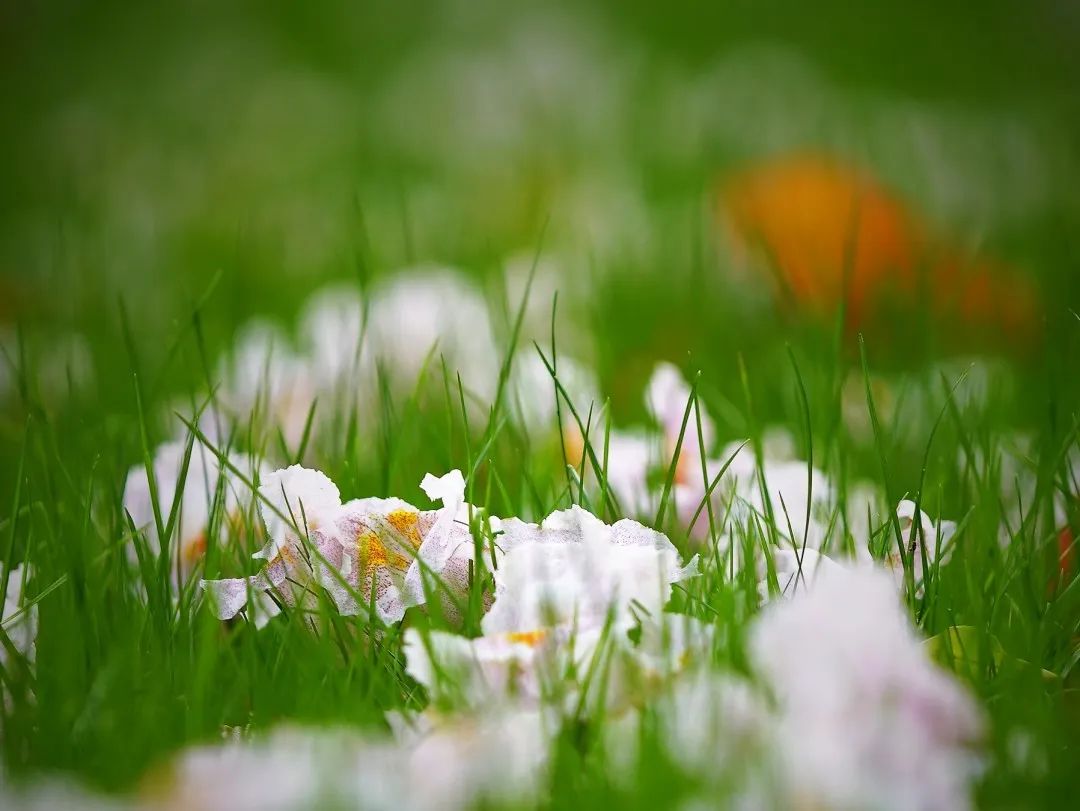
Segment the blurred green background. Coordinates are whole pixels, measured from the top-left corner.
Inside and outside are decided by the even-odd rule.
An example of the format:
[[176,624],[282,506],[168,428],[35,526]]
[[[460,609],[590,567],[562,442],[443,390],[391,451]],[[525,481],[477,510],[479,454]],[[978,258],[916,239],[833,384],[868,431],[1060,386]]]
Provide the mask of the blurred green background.
[[[770,310],[733,296],[711,211],[712,189],[732,170],[769,155],[812,147],[870,168],[936,228],[1035,276],[1053,303],[1048,322],[1066,322],[1075,299],[1080,53],[1080,12],[1073,3],[689,3],[674,3],[182,3],[161,7],[130,3],[6,3],[0,15],[0,88],[6,113],[0,150],[0,331],[10,355],[19,341],[43,379],[66,391],[72,366],[108,415],[130,415],[132,404],[117,302],[124,300],[141,358],[163,391],[179,391],[201,378],[194,352],[172,350],[201,302],[201,326],[212,357],[252,313],[291,320],[308,293],[330,278],[371,280],[425,260],[458,266],[487,284],[500,276],[508,257],[529,258],[541,243],[564,279],[588,281],[560,305],[603,338],[591,350],[618,407],[636,397],[654,359],[709,356],[722,382],[741,351],[749,362],[776,354],[779,337],[810,340]],[[873,350],[890,364],[915,366],[928,358],[898,323]],[[17,397],[9,397],[3,442],[17,441],[23,423]]]

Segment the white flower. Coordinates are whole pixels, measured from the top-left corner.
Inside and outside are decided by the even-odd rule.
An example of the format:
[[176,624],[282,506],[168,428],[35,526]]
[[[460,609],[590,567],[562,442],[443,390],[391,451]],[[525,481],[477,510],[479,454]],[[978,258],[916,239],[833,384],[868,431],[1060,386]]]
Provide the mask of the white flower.
[[[605,438],[601,427],[590,439],[596,461],[606,474],[607,487],[614,495],[622,512],[634,516],[649,515],[655,512],[658,504],[658,494],[649,486],[648,475],[650,470],[656,465],[661,453],[660,447],[652,438],[641,432],[612,430],[607,438],[607,453],[605,461]],[[585,460],[586,476],[594,469],[591,460]]]
[[[30,662],[34,662],[38,622],[37,605],[27,605],[23,593],[24,584],[30,577],[30,570],[21,564],[10,569],[6,575],[7,584],[1,620],[5,634],[18,654]],[[6,645],[0,645],[0,663],[7,667],[9,654]]]
[[353,286],[345,284],[334,284],[321,289],[309,298],[300,316],[299,325],[300,344],[308,358],[312,377],[319,390],[328,391],[340,385],[355,383],[359,377],[368,371],[369,361],[368,347],[364,342],[364,315],[360,296]]
[[435,521],[435,516],[430,512],[422,513],[413,506],[399,499],[368,498],[349,501],[313,536],[318,543],[333,540],[340,546],[340,565],[317,568],[319,582],[327,591],[341,614],[349,616],[365,613],[372,604],[380,620],[387,624],[400,621],[408,604],[405,598],[405,577],[425,536]]
[[219,396],[223,404],[243,422],[256,415],[280,428],[287,442],[297,444],[302,437],[317,391],[308,360],[294,351],[285,333],[274,324],[263,321],[251,321],[237,334],[231,355],[220,360],[219,374],[222,384]]
[[839,808],[952,809],[970,806],[970,781],[978,772],[978,762],[970,748],[983,727],[976,705],[960,685],[931,661],[910,624],[890,577],[879,569],[835,567],[819,573],[815,587],[796,594],[793,599],[769,604],[750,630],[749,647],[752,660],[779,702],[770,746],[776,761],[775,774],[786,794],[785,802]]
[[463,504],[465,491],[465,480],[459,469],[455,469],[440,477],[427,473],[421,482],[421,488],[428,497],[433,500],[443,501],[446,506],[455,508]]
[[[227,454],[228,465],[223,465],[219,456],[197,440],[192,443],[186,475],[182,483],[180,479],[188,443],[182,439],[163,444],[156,450],[152,466],[157,493],[157,509],[163,525],[167,523],[175,502],[178,511],[169,553],[173,559],[173,575],[183,581],[204,557],[211,531],[218,542],[228,539],[231,533],[244,526],[255,498],[248,484],[228,466],[254,481],[262,467],[260,462],[236,453]],[[161,542],[159,538],[152,495],[145,465],[132,466],[127,476],[122,502],[136,528],[145,532],[155,553],[160,552]]]
[[665,613],[643,620],[631,633],[625,628],[615,628],[605,640],[598,633],[584,634],[573,660],[580,674],[597,665],[604,665],[599,671],[602,677],[580,687],[589,687],[588,698],[592,707],[601,699],[608,714],[616,715],[630,707],[641,706],[672,681],[682,679],[687,672],[710,664],[715,638],[715,628],[687,615]]
[[495,574],[495,602],[482,624],[485,633],[528,631],[559,625],[587,628],[603,625],[610,611],[617,627],[633,620],[634,614],[658,617],[670,596],[672,584],[696,574],[696,559],[683,568],[677,550],[664,535],[627,519],[610,526],[576,505],[569,510],[553,513],[538,526],[509,518],[502,522],[504,533],[497,541],[506,554]]
[[540,659],[545,656],[551,660],[556,645],[554,635],[546,630],[494,634],[474,639],[439,631],[432,631],[423,636],[415,627],[405,632],[404,649],[409,675],[425,686],[434,698],[443,698],[481,709],[508,697],[539,699],[541,687]]
[[420,487],[432,500],[443,501],[439,510],[421,510],[399,499],[368,498],[351,501],[341,510],[334,533],[345,551],[340,575],[331,572],[323,577],[323,583],[344,615],[361,613],[363,607],[356,601],[355,592],[371,600],[373,593],[378,614],[384,623],[400,621],[407,607],[423,604],[429,595],[438,595],[443,616],[453,623],[461,618],[459,606],[467,599],[476,547],[469,523],[474,508],[464,502],[465,482],[461,472],[455,469],[439,478],[427,473]]
[[425,533],[416,558],[410,566],[405,578],[406,601],[409,606],[425,603],[428,592],[441,594],[443,611],[452,619],[457,618],[458,611],[453,600],[464,598],[467,592],[470,564],[475,555],[475,541],[470,531],[469,522],[473,508],[465,503],[465,480],[460,471],[455,469],[441,477],[426,474],[420,486],[432,501],[441,501],[443,506],[432,514],[430,530]]
[[305,534],[318,529],[325,523],[331,520],[341,506],[340,494],[336,485],[323,472],[293,465],[285,469],[280,469],[265,476],[258,492],[260,496],[259,506],[269,537],[269,545],[255,556],[270,559],[285,545],[299,537],[298,533]]
[[[812,587],[821,573],[835,568],[839,568],[843,565],[813,549],[807,548],[802,550],[784,549],[772,550],[772,555],[779,596],[783,598],[790,598]],[[763,576],[758,585],[758,593],[763,602],[770,598],[771,590],[769,579]]]
[[760,754],[769,726],[768,706],[760,694],[748,682],[704,668],[698,668],[671,683],[671,688],[660,696],[655,707],[661,740],[668,752],[683,769],[691,773],[709,775],[714,778],[737,765],[744,765],[753,756]]
[[360,763],[367,744],[359,735],[345,731],[311,730],[284,728],[262,737],[188,749],[176,758],[166,779],[153,787],[151,807],[192,809],[198,811],[286,811],[343,799],[341,775],[352,773]]
[[180,754],[163,780],[151,785],[149,808],[189,808],[193,811],[291,811],[296,808],[337,807],[385,811],[404,808],[419,811],[464,811],[483,801],[512,804],[538,796],[554,730],[549,719],[535,711],[501,711],[488,713],[482,718],[432,722],[396,741],[364,736],[349,730],[281,728],[266,736],[189,749]]
[[267,561],[263,569],[252,577],[201,581],[201,586],[212,595],[212,607],[220,619],[230,619],[248,604],[250,596],[257,598],[251,610],[253,620],[258,628],[278,613],[277,603],[267,597],[272,594],[288,605],[311,606],[316,598],[314,587],[322,574],[330,568],[339,569],[342,565],[342,547],[335,534],[319,532],[324,527],[335,529],[334,522],[342,506],[337,486],[321,472],[294,465],[268,474],[259,488],[259,506],[269,536],[268,543],[252,557]]
[[933,567],[946,564],[950,558],[954,546],[951,542],[956,530],[955,522],[943,520],[936,523],[925,513],[917,509],[914,501],[902,500],[896,510],[904,546],[903,558],[899,549],[893,525],[889,524],[885,529],[889,543],[889,550],[884,559],[884,563],[893,574],[899,589],[904,587],[904,558],[908,560],[913,572],[913,582],[917,592],[921,593],[926,566]]
[[486,304],[478,291],[461,275],[451,270],[422,268],[399,273],[373,292],[368,324],[373,356],[384,363],[393,380],[405,386],[414,386],[425,363],[430,359],[430,373],[436,381],[441,379],[440,356],[445,357],[452,389],[456,389],[456,374],[460,372],[465,390],[488,400],[493,396],[498,379],[499,359]]
[[[556,357],[556,377],[566,396],[558,392],[555,379],[539,354],[532,348],[515,356],[509,388],[510,406],[528,432],[560,430],[566,438],[570,457],[573,444],[581,445],[582,432],[570,409],[571,404],[590,433],[590,443],[597,448],[603,448],[603,423],[599,416],[604,403],[598,394],[596,382],[592,373],[572,358],[562,355]],[[561,428],[556,423],[560,411],[562,418]],[[576,455],[580,461],[580,449]]]
[[[485,635],[474,640],[435,631],[422,635],[413,628],[406,633],[407,671],[437,697],[479,708],[512,697],[537,702],[543,694],[575,695],[583,685],[566,676],[587,673],[596,658],[610,651],[620,656],[618,669],[605,694],[610,704],[624,701],[628,690],[643,680],[660,679],[701,655],[708,633],[687,617],[669,618],[661,612],[670,595],[671,584],[694,574],[696,561],[681,568],[677,551],[664,536],[626,519],[610,527],[584,510],[575,508],[549,516],[540,526],[509,518],[502,521],[503,534],[497,538],[496,600],[481,625]],[[632,645],[626,630],[641,618],[640,638]],[[615,622],[610,629],[606,624],[609,614]]]
[[499,806],[515,806],[534,801],[540,794],[556,729],[553,720],[540,710],[493,709],[478,717],[457,719],[451,723],[437,726],[418,741],[408,754],[406,772],[408,779],[407,790],[392,807],[415,809],[419,811],[454,811],[477,807],[482,801]]
[[[698,401],[690,408],[692,391],[676,367],[667,363],[660,363],[654,370],[647,389],[646,404],[650,412],[660,425],[665,441],[665,464],[675,457],[678,445],[678,458],[676,462],[676,479],[681,482],[695,477],[700,479],[702,474],[700,464],[702,453],[708,454],[715,439],[715,429],[711,419]],[[683,432],[682,442],[679,446],[679,432]]]
[[[467,521],[460,520],[464,502],[464,478],[456,470],[440,478],[428,475],[422,485],[427,492],[443,500],[442,509],[423,511],[399,499],[365,498],[341,504],[338,488],[323,473],[296,465],[268,475],[259,492],[270,541],[254,557],[268,561],[261,572],[251,577],[203,581],[203,586],[212,593],[218,618],[231,620],[248,602],[249,595],[271,594],[287,604],[310,608],[317,602],[318,588],[325,589],[342,615],[361,615],[372,606],[378,619],[387,624],[401,620],[407,607],[425,602],[424,573],[431,573],[458,599],[467,591],[468,564],[475,548]],[[261,604],[254,606],[257,625],[274,615],[275,604],[260,596]],[[444,594],[444,612],[453,613],[453,599]],[[423,566],[417,563],[419,556],[427,556]]]
[[300,540],[282,545],[258,574],[250,577],[200,581],[200,586],[212,595],[211,606],[220,620],[232,619],[253,600],[249,608],[250,619],[258,629],[280,612],[276,599],[290,606],[299,606],[305,610],[312,609],[317,602],[315,587],[325,577],[324,573],[342,566],[342,549],[337,540],[314,532],[309,546]]
[[[770,520],[780,543],[787,547],[820,549],[827,539],[830,520],[835,501],[835,489],[827,476],[816,468],[809,468],[807,462],[786,458],[789,451],[787,435],[774,435],[763,440],[764,459],[759,460],[747,443],[732,443],[723,449],[717,458],[706,463],[710,484],[730,458],[730,464],[713,491],[714,515],[728,515],[729,525],[744,531],[759,526],[766,537],[771,537]],[[687,522],[698,512],[698,518],[690,531],[701,538],[710,530],[705,510],[699,508],[704,498],[705,486],[700,472],[692,487],[685,487],[679,505],[680,514]]]
[[[825,516],[834,497],[834,491],[827,477],[817,469],[809,471],[806,463],[792,459],[793,443],[787,432],[769,431],[762,439],[763,459],[759,462],[748,443],[730,443],[715,459],[708,456],[715,438],[715,426],[699,401],[690,407],[691,390],[675,367],[669,364],[659,364],[654,372],[647,391],[646,405],[662,429],[663,451],[659,461],[664,471],[675,465],[672,494],[678,514],[692,536],[700,541],[705,539],[710,529],[705,498],[708,487],[731,460],[721,480],[712,492],[714,517],[728,515],[731,523],[745,528],[757,521],[767,530],[766,518],[772,518],[779,538],[788,546],[819,548],[827,535]],[[725,533],[725,525],[715,527],[719,535]]]

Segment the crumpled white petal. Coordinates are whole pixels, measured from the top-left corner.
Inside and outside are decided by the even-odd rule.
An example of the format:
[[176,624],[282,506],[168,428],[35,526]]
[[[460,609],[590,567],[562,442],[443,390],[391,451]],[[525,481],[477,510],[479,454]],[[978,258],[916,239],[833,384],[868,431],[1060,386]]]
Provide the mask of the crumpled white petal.
[[337,487],[324,473],[297,465],[293,465],[285,469],[268,474],[259,488],[260,508],[270,541],[266,549],[255,556],[271,559],[290,538],[297,538],[297,529],[302,533],[316,530],[329,520],[341,505],[340,494]]
[[970,784],[981,768],[972,748],[982,729],[982,718],[972,698],[949,674],[934,665],[914,631],[890,576],[878,567],[835,567],[820,572],[814,588],[799,592],[793,599],[769,604],[750,630],[750,657],[780,702],[770,745],[777,763],[776,773],[787,790],[789,799],[824,807],[963,808],[970,806]]
[[670,596],[672,584],[695,574],[695,563],[682,567],[677,550],[664,535],[625,518],[610,527],[588,512],[577,507],[554,513],[538,525],[507,518],[502,523],[504,533],[497,541],[505,553],[495,577],[495,603],[481,624],[485,633],[527,631],[556,625],[601,626],[611,612],[617,625],[633,621],[634,614],[659,615]]
[[[473,552],[473,539],[468,526],[468,513],[462,515],[465,505],[465,480],[460,471],[455,469],[441,477],[436,477],[429,473],[422,480],[421,487],[432,500],[441,501],[443,506],[438,510],[434,524],[425,536],[416,556],[405,577],[404,589],[406,605],[419,605],[426,601],[425,577],[433,574],[440,577],[455,555],[464,555],[471,559]],[[429,583],[429,589],[437,589],[439,585]]]

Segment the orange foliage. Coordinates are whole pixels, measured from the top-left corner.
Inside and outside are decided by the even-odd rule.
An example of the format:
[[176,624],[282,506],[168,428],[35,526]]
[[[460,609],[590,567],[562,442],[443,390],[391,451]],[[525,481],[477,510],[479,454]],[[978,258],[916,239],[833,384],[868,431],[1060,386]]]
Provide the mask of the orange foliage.
[[965,258],[960,251],[933,243],[922,223],[905,204],[868,173],[828,158],[810,154],[783,158],[755,166],[725,184],[718,198],[718,213],[730,228],[737,250],[761,249],[775,272],[778,288],[799,310],[828,315],[845,299],[847,327],[858,330],[883,303],[892,306],[926,300],[935,316],[955,316],[964,324],[1004,330],[1014,337],[1028,337],[1036,319],[1035,299],[1031,287],[989,262]]

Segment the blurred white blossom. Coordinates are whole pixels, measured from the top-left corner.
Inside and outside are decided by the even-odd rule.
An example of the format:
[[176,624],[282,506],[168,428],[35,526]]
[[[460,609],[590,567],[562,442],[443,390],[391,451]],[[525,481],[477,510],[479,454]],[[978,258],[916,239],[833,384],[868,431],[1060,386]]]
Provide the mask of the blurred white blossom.
[[[154,554],[162,554],[164,544],[158,535],[158,516],[165,527],[175,506],[176,514],[173,532],[168,542],[172,573],[179,583],[185,580],[203,559],[210,541],[222,543],[237,535],[250,533],[254,528],[249,526],[255,501],[252,486],[265,469],[260,460],[234,452],[227,453],[224,463],[218,454],[197,439],[168,441],[156,449],[152,465],[156,496],[156,504],[145,465],[139,464],[130,468],[125,485],[122,502],[136,529],[144,531]],[[128,556],[136,559],[133,547]]]
[[426,362],[431,379],[441,380],[440,357],[445,359],[452,391],[457,389],[456,375],[460,373],[466,392],[476,394],[486,403],[494,395],[499,373],[500,360],[486,303],[481,294],[465,277],[453,270],[434,267],[421,267],[400,272],[373,290],[368,325],[372,355],[376,362],[382,362],[391,379],[400,385],[414,387]]
[[633,620],[634,615],[659,616],[670,597],[672,585],[696,574],[696,559],[683,567],[678,551],[664,535],[627,518],[610,526],[578,506],[552,514],[539,525],[508,518],[502,521],[503,534],[497,541],[505,555],[495,575],[495,602],[481,625],[486,633],[528,631],[560,625],[584,628],[602,626],[610,615],[618,628]]
[[969,694],[950,676],[931,661],[909,621],[890,576],[874,567],[836,567],[820,573],[814,588],[797,593],[791,600],[769,604],[750,630],[749,647],[752,660],[778,700],[777,715],[770,733],[771,751],[787,802],[842,808],[949,809],[971,807],[970,785],[981,769],[974,748],[983,730],[981,715]]

